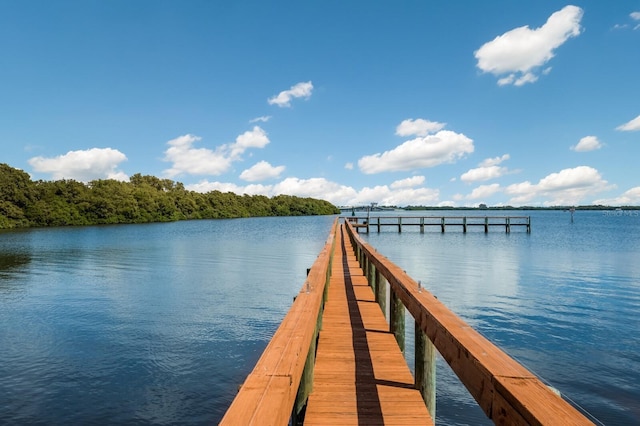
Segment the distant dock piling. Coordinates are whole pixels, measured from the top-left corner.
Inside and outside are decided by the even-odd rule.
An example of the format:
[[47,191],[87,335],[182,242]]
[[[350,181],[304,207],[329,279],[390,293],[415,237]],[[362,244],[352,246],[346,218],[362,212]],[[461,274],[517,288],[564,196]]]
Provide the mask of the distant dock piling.
[[393,227],[397,229],[400,234],[405,227],[419,227],[420,233],[425,233],[425,228],[430,226],[439,227],[443,234],[446,229],[452,227],[461,229],[464,234],[472,227],[482,227],[485,233],[489,233],[489,228],[496,227],[504,229],[506,233],[510,233],[512,227],[524,227],[527,233],[531,233],[531,220],[530,216],[368,216],[366,217],[360,216],[345,217],[357,231],[363,230],[368,234],[373,227],[379,233],[383,227]]

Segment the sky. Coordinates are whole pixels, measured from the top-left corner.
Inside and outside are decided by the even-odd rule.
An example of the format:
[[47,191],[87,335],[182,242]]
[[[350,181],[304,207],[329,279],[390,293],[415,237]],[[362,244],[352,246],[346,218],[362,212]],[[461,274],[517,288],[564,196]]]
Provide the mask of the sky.
[[81,182],[110,178],[126,181],[136,173],[182,182],[188,190],[273,195],[284,194],[325,199],[336,205],[458,206],[640,205],[640,0],[562,2],[549,0],[298,1],[279,1],[49,0],[0,1],[0,162],[28,172],[34,180],[74,179]]

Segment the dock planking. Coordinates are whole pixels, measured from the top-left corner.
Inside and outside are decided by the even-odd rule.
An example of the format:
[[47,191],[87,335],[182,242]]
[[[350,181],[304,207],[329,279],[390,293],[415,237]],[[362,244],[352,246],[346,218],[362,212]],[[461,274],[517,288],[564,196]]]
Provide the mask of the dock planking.
[[353,425],[399,425],[416,424],[425,425],[434,424],[420,393],[414,386],[414,379],[384,316],[354,254],[350,241],[342,235],[343,226],[336,234],[336,246],[327,302],[326,302],[318,344],[314,374],[313,390],[309,397],[304,421],[305,425],[325,425],[330,424]]

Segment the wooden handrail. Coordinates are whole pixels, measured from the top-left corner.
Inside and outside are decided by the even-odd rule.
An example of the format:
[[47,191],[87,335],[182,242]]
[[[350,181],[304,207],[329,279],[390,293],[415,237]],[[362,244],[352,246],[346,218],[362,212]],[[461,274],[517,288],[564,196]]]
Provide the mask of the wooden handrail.
[[416,328],[422,331],[433,344],[474,398],[487,417],[497,424],[522,425],[588,425],[593,424],[576,409],[545,385],[534,375],[462,320],[430,293],[422,288],[399,267],[377,252],[360,238],[351,223],[346,219],[345,224],[350,238],[367,276],[383,276],[389,284],[393,299],[399,299],[416,321]]
[[[325,245],[309,272],[305,283],[295,299],[290,309],[252,371],[243,384],[220,424],[227,425],[273,424],[278,425],[286,425],[294,411],[297,396],[300,392],[305,399],[304,390],[305,383],[301,385],[302,376],[312,376],[312,371],[315,360],[315,345],[325,294],[331,271],[331,264],[335,241],[335,234],[338,220],[336,219]],[[302,373],[311,369],[310,375]]]

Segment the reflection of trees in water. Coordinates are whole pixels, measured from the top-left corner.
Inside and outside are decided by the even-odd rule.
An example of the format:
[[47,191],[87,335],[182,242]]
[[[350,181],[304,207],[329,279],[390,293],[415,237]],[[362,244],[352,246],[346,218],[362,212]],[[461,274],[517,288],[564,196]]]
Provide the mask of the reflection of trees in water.
[[26,253],[17,253],[13,252],[9,253],[5,252],[0,252],[0,278],[6,278],[7,276],[6,272],[14,268],[19,267],[28,263],[31,261],[31,257]]

